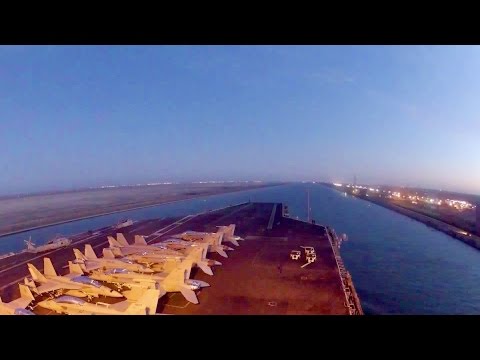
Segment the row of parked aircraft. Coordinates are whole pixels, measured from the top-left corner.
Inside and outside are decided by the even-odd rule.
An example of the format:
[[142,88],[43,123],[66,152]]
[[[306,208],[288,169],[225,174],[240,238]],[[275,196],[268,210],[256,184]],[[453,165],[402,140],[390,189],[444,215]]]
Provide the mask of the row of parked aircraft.
[[[234,249],[221,243],[227,241],[237,246],[242,238],[234,235],[235,225],[220,226],[216,233],[188,231],[174,236],[164,241],[149,245],[144,236],[135,235],[133,244],[128,243],[122,232],[117,234],[116,238],[108,236],[109,247],[102,249],[103,257],[98,257],[90,244],[85,245],[84,253],[77,249],[73,249],[75,259],[68,262],[69,274],[62,276],[58,274],[49,257],[44,257],[44,269],[42,274],[31,262],[27,264],[31,278],[25,278],[23,284],[19,284],[20,298],[4,304],[0,298],[0,314],[34,314],[30,305],[35,299],[34,294],[38,296],[45,294],[50,295],[45,299],[37,302],[37,306],[65,314],[155,314],[159,297],[171,292],[180,292],[190,303],[199,304],[195,290],[210,286],[207,282],[190,279],[191,270],[193,266],[200,268],[205,274],[213,275],[212,267],[222,263],[207,258],[207,252],[216,252],[224,257],[228,257],[226,252]],[[89,301],[100,296],[127,299],[113,304]]]

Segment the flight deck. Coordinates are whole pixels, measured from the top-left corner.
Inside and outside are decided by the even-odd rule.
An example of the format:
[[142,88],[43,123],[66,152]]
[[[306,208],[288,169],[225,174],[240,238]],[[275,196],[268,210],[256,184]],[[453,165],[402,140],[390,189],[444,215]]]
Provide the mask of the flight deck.
[[[38,254],[22,253],[0,260],[0,295],[3,301],[8,302],[19,296],[18,283],[22,283],[24,278],[30,275],[26,263],[31,263],[43,271],[43,257],[49,257],[58,273],[67,274],[67,262],[74,259],[73,248],[83,249],[86,244],[91,244],[97,256],[102,256],[102,248],[108,247],[107,236],[122,232],[129,243],[133,243],[135,235],[143,235],[149,245],[167,239],[173,235],[189,230],[215,233],[218,226],[236,224],[235,234],[244,238],[237,246],[225,243],[235,250],[229,251],[227,259],[214,252],[208,252],[208,258],[222,262],[222,266],[213,266],[213,277],[195,268],[191,269],[191,279],[207,281],[211,285],[197,290],[199,304],[191,304],[179,293],[167,293],[158,300],[157,313],[166,314],[196,314],[200,315],[215,314],[235,315],[250,314],[317,314],[334,315],[363,314],[350,274],[345,269],[338,250],[338,240],[333,230],[325,226],[297,220],[285,216],[283,203],[246,203],[180,218],[155,219],[140,221],[118,230],[111,226],[71,237],[73,243],[67,247]],[[33,311],[38,314],[46,314],[50,312],[35,306]],[[314,248],[315,260],[309,260],[308,250]],[[117,301],[110,298],[100,297],[102,302]],[[296,252],[300,256],[291,256]]]

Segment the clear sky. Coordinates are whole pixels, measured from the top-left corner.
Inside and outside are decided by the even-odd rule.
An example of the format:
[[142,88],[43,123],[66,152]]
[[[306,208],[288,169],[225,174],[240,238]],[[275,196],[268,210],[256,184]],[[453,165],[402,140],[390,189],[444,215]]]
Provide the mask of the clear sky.
[[480,47],[445,46],[79,46],[0,46],[0,194],[114,184],[126,184],[162,181],[233,180],[297,180],[352,181],[355,173],[359,182],[441,188],[480,194]]

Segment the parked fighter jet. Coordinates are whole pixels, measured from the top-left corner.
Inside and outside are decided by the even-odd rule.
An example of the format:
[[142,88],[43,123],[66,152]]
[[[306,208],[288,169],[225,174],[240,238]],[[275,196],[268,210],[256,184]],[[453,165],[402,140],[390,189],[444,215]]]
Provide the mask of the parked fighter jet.
[[90,303],[77,297],[69,296],[64,295],[54,299],[48,299],[38,303],[39,306],[61,313],[72,315],[148,315],[155,314],[157,306],[160,290],[158,289],[146,289],[138,300],[134,302],[127,300],[114,304],[108,304],[99,302],[95,303]]
[[180,234],[173,235],[172,238],[181,239],[185,241],[196,242],[203,242],[209,244],[208,252],[216,252],[220,255],[224,257],[229,258],[225,251],[226,250],[234,250],[234,249],[224,245],[222,245],[223,233],[219,232],[215,233],[210,233],[190,231],[185,232]]
[[121,267],[130,270],[138,272],[152,273],[153,270],[143,265],[128,259],[117,259],[109,257],[98,258],[90,244],[85,244],[85,254],[82,254],[78,249],[74,249],[74,253],[77,261],[82,262],[85,266],[87,271],[93,270],[98,268],[102,268],[106,269],[111,268],[117,268]]
[[121,250],[113,252],[118,256],[125,255],[129,255],[135,253],[146,251],[156,251],[160,252],[174,256],[181,256],[182,254],[177,251],[159,248],[149,245],[145,242],[137,242],[136,240],[134,244],[129,244],[126,239],[122,233],[117,233],[117,240],[111,236],[107,236],[110,248],[116,248]]
[[223,233],[223,240],[225,241],[232,242],[234,245],[239,246],[239,245],[238,241],[243,240],[241,241],[245,240],[245,239],[239,236],[235,236],[234,234],[235,228],[235,224],[231,224],[228,226],[216,226],[219,228],[218,231]]
[[[143,294],[146,289],[155,288],[161,289],[160,290],[159,298],[160,297],[166,294],[165,290],[159,286],[158,282],[153,280],[149,281],[135,282],[115,281],[115,279],[109,279],[107,282],[115,286],[119,292],[123,292],[121,294],[129,300],[138,300],[141,295]],[[68,266],[70,270],[70,273],[80,275],[86,275],[87,273],[85,266],[81,263],[69,261]],[[88,274],[90,278],[95,278],[90,275],[93,274],[105,274],[104,270],[105,271],[110,272],[118,269],[95,269]]]
[[159,243],[149,245],[142,236],[136,234],[134,244],[129,244],[122,233],[117,233],[117,240],[110,236],[108,238],[109,245],[114,255],[119,256],[131,255],[127,257],[138,262],[148,263],[153,261],[139,261],[138,258],[139,258],[138,254],[145,256],[153,257],[157,259],[163,258],[166,262],[169,259],[183,260],[188,256],[192,259],[194,266],[198,267],[204,272],[209,275],[213,275],[213,272],[209,266],[220,265],[222,264],[213,260],[206,259],[206,254],[208,250],[208,244],[199,243],[194,246],[185,247],[174,249]]
[[26,308],[34,298],[28,286],[24,284],[19,284],[20,293],[20,297],[8,303],[3,303],[0,297],[0,315],[33,315],[35,314]]
[[27,265],[33,280],[41,284],[39,287],[33,287],[33,291],[39,294],[59,290],[68,295],[83,297],[95,297],[101,295],[113,297],[123,297],[120,293],[100,284],[97,281],[86,276],[81,276],[71,273],[65,276],[58,276],[50,259],[46,257],[44,259],[44,274],[41,273],[33,264],[29,263]]
[[[184,257],[176,257],[166,256],[156,252],[148,252],[144,251],[146,252],[127,255],[126,257],[120,258],[127,261],[136,262],[141,264],[151,269],[151,272],[159,272],[170,271],[174,269],[180,263],[186,258]],[[108,258],[115,259],[115,255],[114,251],[119,249],[103,248],[103,257]]]
[[[208,243],[202,243],[189,241],[173,238],[154,244],[152,246],[163,248],[174,249],[178,251],[187,251],[190,249],[195,248],[200,246],[206,248],[205,253],[208,253],[210,246]],[[222,263],[218,261],[210,259],[204,258],[202,260],[206,261],[208,266],[222,265]],[[220,253],[228,257],[223,249],[219,249]]]
[[[189,279],[192,262],[188,259],[177,265],[173,270],[159,273],[149,274],[143,274],[132,272],[122,268],[103,271],[99,269],[91,271],[89,277],[97,280],[115,284],[125,285],[129,287],[134,284],[143,284],[146,288],[158,282],[161,291],[158,296],[162,296],[167,292],[181,292],[184,297],[190,302],[198,305],[198,299],[194,291],[203,287],[207,287],[210,285],[203,281]],[[132,291],[123,293],[129,300],[135,300],[135,295],[139,291]],[[72,267],[70,271],[78,273],[79,269],[77,264],[70,263],[71,268]]]
[[[158,243],[150,244],[149,246],[157,249],[166,250],[174,250],[178,253],[191,258],[193,262],[193,265],[199,267],[205,273],[209,275],[214,275],[210,267],[215,266],[222,265],[222,263],[218,261],[209,259],[206,258],[209,246],[207,243],[197,243],[185,242],[188,246],[172,243],[173,242],[167,243],[162,242]],[[134,244],[137,245],[147,245],[147,244],[143,236],[136,234]]]

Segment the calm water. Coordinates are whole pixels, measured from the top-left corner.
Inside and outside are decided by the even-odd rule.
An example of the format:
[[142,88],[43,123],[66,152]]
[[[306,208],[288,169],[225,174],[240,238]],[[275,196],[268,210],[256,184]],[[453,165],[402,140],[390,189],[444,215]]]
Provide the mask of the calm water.
[[344,194],[317,184],[295,184],[213,196],[109,215],[58,225],[0,238],[0,253],[19,250],[24,247],[23,240],[30,235],[39,245],[57,234],[69,235],[111,225],[123,218],[138,220],[162,217],[181,216],[247,201],[283,202],[289,205],[290,215],[305,220],[307,216],[306,201],[306,188],[310,189],[311,216],[319,223],[327,224],[335,228],[338,233],[346,233],[350,239],[342,245],[341,252],[345,263],[352,276],[366,314],[480,314],[480,257],[479,251],[411,219],[384,208]]

